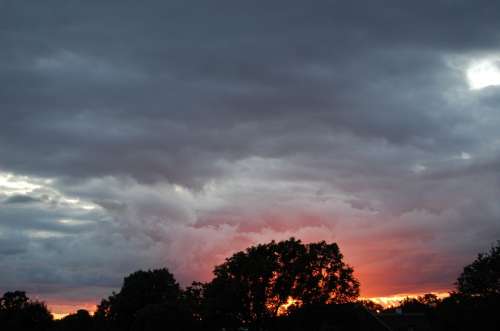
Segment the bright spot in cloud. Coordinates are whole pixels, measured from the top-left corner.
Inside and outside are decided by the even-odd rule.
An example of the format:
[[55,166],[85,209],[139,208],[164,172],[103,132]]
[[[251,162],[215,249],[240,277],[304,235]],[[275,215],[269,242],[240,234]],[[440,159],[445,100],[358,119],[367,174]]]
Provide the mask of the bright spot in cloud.
[[62,206],[68,207],[74,209],[79,209],[87,211],[92,211],[100,208],[99,206],[90,201],[84,201],[78,198],[66,196],[56,188],[52,186],[54,180],[50,179],[18,175],[14,173],[4,172],[0,171],[0,198],[18,195],[24,195],[48,202],[58,203]]
[[477,61],[473,62],[471,66],[467,70],[467,77],[470,89],[473,90],[481,89],[489,86],[493,86],[500,85],[500,71],[499,66],[500,62],[499,59],[492,60],[490,59],[484,59],[486,60]]
[[0,172],[0,192],[8,195],[17,194],[26,194],[31,192],[41,187],[41,186],[36,184],[31,181],[29,177],[25,176],[17,176],[13,174]]
[[464,152],[462,152],[460,157],[462,158],[460,159],[467,160],[471,159],[472,156],[468,153]]
[[417,164],[412,167],[412,171],[416,174],[418,174],[423,172],[427,170],[427,167],[421,164]]
[[70,198],[64,198],[64,197],[59,200],[64,203],[65,203],[74,207],[79,208],[86,210],[92,210],[96,209],[96,206],[92,205],[91,204],[82,202],[80,199]]
[[94,222],[92,221],[87,220],[71,219],[61,219],[57,221],[59,222],[57,223],[69,226],[73,226],[84,225]]

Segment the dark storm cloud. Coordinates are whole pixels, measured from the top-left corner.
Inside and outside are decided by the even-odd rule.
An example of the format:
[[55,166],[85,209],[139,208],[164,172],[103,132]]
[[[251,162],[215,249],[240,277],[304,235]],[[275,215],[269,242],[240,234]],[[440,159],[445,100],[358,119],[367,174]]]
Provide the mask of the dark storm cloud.
[[[6,51],[3,56],[2,135],[3,166],[48,175],[93,176],[121,173],[141,179],[162,178],[188,184],[221,174],[216,161],[241,159],[250,154],[268,156],[297,150],[292,142],[274,140],[292,130],[298,134],[319,130],[319,139],[330,132],[347,131],[357,135],[386,139],[394,143],[436,148],[436,140],[447,146],[469,140],[453,133],[453,128],[468,119],[451,111],[446,112],[439,92],[442,84],[454,83],[454,73],[443,70],[442,51],[491,49],[491,41],[498,36],[492,8],[476,5],[438,3],[432,6],[412,5],[405,8],[393,4],[363,6],[332,2],[321,2],[306,6],[297,2],[245,5],[228,2],[209,7],[160,2],[90,4],[70,1],[61,6],[54,3],[4,4],[2,38]],[[24,155],[37,158],[37,162],[26,162]],[[315,145],[303,142],[315,155]],[[464,22],[462,16],[465,12],[469,18]]]
[[[424,283],[446,289],[460,265],[500,235],[495,197],[500,193],[498,166],[500,144],[498,102],[500,95],[498,87],[469,91],[465,71],[472,60],[497,56],[500,31],[497,15],[500,5],[494,1],[368,1],[266,1],[252,2],[224,1],[191,4],[184,1],[25,1],[0,1],[0,175],[0,258],[7,263],[14,254],[21,256],[0,282],[9,286],[29,286],[32,291],[53,293],[55,283],[78,294],[93,286],[92,293],[102,293],[102,287],[118,284],[116,273],[166,264],[185,282],[206,276],[212,266],[234,250],[255,242],[291,236],[314,240],[324,237],[342,242],[372,289],[386,276],[377,273],[407,261],[436,261],[420,274],[408,267],[385,288]],[[368,254],[364,246],[381,260],[382,269],[372,270],[364,266]],[[365,243],[377,234],[380,243]]]

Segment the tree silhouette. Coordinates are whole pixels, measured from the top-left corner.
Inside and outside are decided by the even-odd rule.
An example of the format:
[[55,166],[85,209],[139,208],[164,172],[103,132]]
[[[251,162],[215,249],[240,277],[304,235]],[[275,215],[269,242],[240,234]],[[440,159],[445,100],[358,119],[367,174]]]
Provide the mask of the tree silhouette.
[[466,266],[457,281],[457,288],[459,294],[475,296],[481,296],[500,295],[500,240],[496,246],[492,247],[488,253],[484,254],[479,254],[476,260],[471,264]]
[[161,269],[157,270],[139,271],[133,273],[125,278],[121,289],[119,293],[113,293],[108,299],[104,299],[98,307],[95,317],[105,329],[130,330],[133,324],[137,313],[141,310],[152,305],[179,305],[181,297],[181,290],[173,275],[166,269]]
[[131,331],[154,331],[158,330],[181,331],[195,331],[197,328],[197,323],[193,318],[189,309],[182,303],[167,302],[165,303],[148,305],[136,312],[133,323],[131,326]]
[[428,293],[421,296],[420,295],[417,299],[420,303],[426,305],[427,307],[434,308],[441,303],[441,299],[436,295],[432,293]]
[[44,303],[30,300],[26,295],[26,293],[21,291],[16,291],[12,292],[6,292],[0,299],[0,329],[5,330],[22,330],[26,331],[33,330],[42,331],[51,329],[52,323],[52,316],[48,310]]
[[61,331],[88,331],[92,330],[93,325],[93,321],[92,317],[88,311],[83,309],[79,309],[76,313],[68,315],[56,322],[56,330]]
[[470,264],[464,267],[463,271],[456,281],[457,291],[452,293],[449,297],[444,299],[437,305],[436,312],[436,317],[440,325],[440,330],[498,330],[500,323],[500,316],[497,311],[500,311],[500,240],[495,247],[494,245],[488,253],[481,254]]
[[12,292],[6,292],[0,300],[0,308],[3,311],[18,311],[24,309],[29,303],[29,299],[24,291],[16,291]]
[[396,306],[385,309],[384,312],[389,313],[393,313],[399,310],[406,314],[409,313],[426,313],[432,308],[420,300],[420,298],[414,298],[406,297],[396,305]]
[[287,312],[295,307],[303,305],[353,302],[359,294],[359,282],[353,277],[353,269],[342,261],[343,257],[336,243],[328,244],[323,241],[318,243],[304,244],[299,240],[291,239],[284,241],[270,243],[251,247],[228,258],[226,262],[216,267],[214,271],[215,278],[207,285],[204,293],[206,304],[209,308],[209,318],[229,326],[262,323],[278,314]]
[[357,302],[362,305],[362,306],[368,310],[373,313],[378,313],[384,310],[384,308],[382,305],[375,302],[371,300],[358,300]]
[[205,314],[204,299],[204,293],[206,286],[206,284],[199,282],[194,282],[184,290],[182,294],[182,299],[186,306],[189,310],[191,315],[195,321],[201,321]]

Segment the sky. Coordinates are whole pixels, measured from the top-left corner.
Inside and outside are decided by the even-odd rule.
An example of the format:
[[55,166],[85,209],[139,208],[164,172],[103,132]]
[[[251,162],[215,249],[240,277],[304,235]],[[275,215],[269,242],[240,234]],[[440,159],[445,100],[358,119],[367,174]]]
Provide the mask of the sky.
[[336,1],[332,0],[200,1],[28,1],[0,0],[0,267],[0,292],[25,289],[30,297],[45,300],[56,314],[84,307],[88,309],[120,287],[123,277],[139,269],[167,267],[181,284],[210,280],[213,267],[235,252],[254,244],[294,237],[307,241],[338,242],[345,261],[353,267],[364,297],[383,297],[404,293],[445,292],[451,289],[462,268],[500,239],[500,31],[499,1]]

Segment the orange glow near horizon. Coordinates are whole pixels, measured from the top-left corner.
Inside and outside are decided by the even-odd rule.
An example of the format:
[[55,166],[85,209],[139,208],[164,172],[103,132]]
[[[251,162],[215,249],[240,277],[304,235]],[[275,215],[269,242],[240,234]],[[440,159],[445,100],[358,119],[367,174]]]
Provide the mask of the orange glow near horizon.
[[[350,240],[341,240],[333,237],[329,237],[324,228],[309,228],[297,234],[305,244],[322,240],[330,242],[337,242],[342,249],[346,262],[354,268],[354,275],[361,283],[361,295],[360,300],[370,300],[385,307],[393,306],[408,297],[413,298],[429,293],[435,294],[439,298],[443,298],[449,295],[448,291],[454,290],[451,286],[447,288],[437,283],[428,284],[408,281],[407,277],[414,269],[410,268],[403,269],[400,277],[388,271],[394,269],[393,260],[388,257],[406,254],[406,251],[396,252],[380,248],[380,244],[375,241],[364,242],[364,245],[360,245],[361,242]],[[198,268],[185,271],[179,278],[183,280],[187,279],[205,282],[209,282],[213,276],[210,271],[213,265],[218,265],[224,262],[225,257],[230,256],[234,253],[252,245],[273,240],[285,240],[292,235],[286,232],[279,238],[272,232],[268,237],[255,239],[244,236],[236,236],[227,241],[223,241],[224,245],[214,245],[211,249],[203,251],[197,255],[196,263],[192,263]],[[96,310],[96,306],[104,295],[96,296],[94,303],[88,300],[92,297],[87,296],[84,302],[72,301],[66,301],[62,298],[45,299],[41,297],[36,299],[46,302],[55,318],[61,318],[69,314],[74,313],[79,309],[85,309],[92,313]],[[280,305],[280,300],[272,298],[267,304],[270,310],[280,315],[285,314],[290,307],[298,303],[289,297],[286,303]],[[400,281],[404,275],[405,282]],[[190,283],[180,283],[185,286]],[[370,261],[383,261],[375,263]]]
[[67,316],[68,315],[70,314],[66,313],[51,313],[53,317],[55,320],[59,320]]
[[407,298],[416,298],[425,294],[432,294],[436,295],[440,300],[449,296],[449,292],[424,292],[422,293],[401,293],[388,296],[378,297],[360,297],[359,300],[369,300],[381,305],[385,308],[396,306],[400,302]]
[[[359,300],[369,300],[381,305],[385,308],[393,307],[406,298],[416,298],[425,294],[431,293],[442,299],[449,296],[449,292],[439,292],[429,291],[431,292],[413,293],[398,293],[393,295],[377,297],[360,297]],[[70,314],[75,313],[77,310],[82,309],[88,310],[91,315],[96,311],[96,303],[91,303],[87,302],[70,304],[71,303],[52,303],[48,302],[48,306],[55,320],[56,319],[60,319]],[[278,307],[277,314],[279,316],[286,314],[288,310],[291,306],[299,306],[302,304],[301,300],[288,297],[287,302]]]
[[96,303],[89,302],[77,303],[52,303],[48,302],[48,307],[52,314],[54,319],[61,319],[70,314],[76,313],[77,310],[82,309],[89,311],[92,316],[97,308]]

